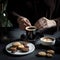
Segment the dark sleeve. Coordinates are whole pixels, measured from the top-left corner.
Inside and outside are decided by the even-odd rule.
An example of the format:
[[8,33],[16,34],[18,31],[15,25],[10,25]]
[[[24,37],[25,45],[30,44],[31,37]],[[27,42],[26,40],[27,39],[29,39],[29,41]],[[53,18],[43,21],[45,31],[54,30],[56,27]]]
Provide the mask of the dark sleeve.
[[59,27],[60,29],[60,17],[55,19],[54,19],[57,25],[57,27]]
[[52,15],[52,19],[55,20],[56,24],[57,24],[56,27],[59,28],[60,28],[60,0],[55,0],[55,7],[54,11]]
[[13,15],[13,12],[17,12],[19,10],[17,9],[18,7],[17,8],[18,2],[15,0],[8,0],[7,9],[6,10],[8,19],[10,20],[14,27],[17,27],[18,26],[17,21],[18,16],[17,18],[17,16]]

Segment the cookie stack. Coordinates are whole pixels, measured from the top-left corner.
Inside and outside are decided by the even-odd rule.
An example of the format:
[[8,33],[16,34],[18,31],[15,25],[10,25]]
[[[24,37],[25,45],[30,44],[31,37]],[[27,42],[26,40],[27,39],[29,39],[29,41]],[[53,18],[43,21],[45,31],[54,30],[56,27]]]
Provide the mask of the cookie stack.
[[20,51],[21,52],[28,52],[29,50],[29,46],[28,48],[27,43],[23,42],[24,43],[19,42],[15,42],[11,44],[13,45],[8,48],[7,49],[12,52]]

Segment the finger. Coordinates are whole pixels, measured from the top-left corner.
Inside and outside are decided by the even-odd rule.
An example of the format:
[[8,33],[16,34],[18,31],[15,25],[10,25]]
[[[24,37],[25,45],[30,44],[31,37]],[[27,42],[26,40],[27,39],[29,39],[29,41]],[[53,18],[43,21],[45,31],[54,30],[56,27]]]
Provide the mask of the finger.
[[31,26],[31,25],[30,21],[26,18],[25,17],[21,17],[21,20],[19,21],[21,21],[29,26]]
[[24,23],[24,31],[25,29],[28,25]]
[[29,20],[26,20],[26,22],[27,22],[30,27],[31,25],[31,24]]
[[43,26],[46,26],[47,24],[47,22],[43,22]]
[[28,26],[32,26],[31,25],[30,21],[26,19],[25,21],[24,19],[24,23]]
[[35,25],[37,29],[41,29],[42,27],[39,22],[36,22]]
[[26,27],[28,25],[24,23],[23,25]]

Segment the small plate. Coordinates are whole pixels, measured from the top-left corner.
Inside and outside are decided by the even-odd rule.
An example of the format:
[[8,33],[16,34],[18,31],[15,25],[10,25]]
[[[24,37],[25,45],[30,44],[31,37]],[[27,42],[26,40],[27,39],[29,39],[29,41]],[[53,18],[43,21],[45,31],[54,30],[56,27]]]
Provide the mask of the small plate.
[[[6,47],[6,51],[11,54],[14,55],[25,55],[31,53],[35,50],[35,48],[34,44],[30,43],[27,43],[27,46],[29,46],[29,51],[27,52],[21,52],[18,50],[14,53],[13,53],[7,49],[8,47],[9,49],[10,45],[11,47],[14,42],[9,43]],[[20,42],[20,41],[19,40],[19,42]],[[23,42],[23,41],[22,40],[22,42]]]

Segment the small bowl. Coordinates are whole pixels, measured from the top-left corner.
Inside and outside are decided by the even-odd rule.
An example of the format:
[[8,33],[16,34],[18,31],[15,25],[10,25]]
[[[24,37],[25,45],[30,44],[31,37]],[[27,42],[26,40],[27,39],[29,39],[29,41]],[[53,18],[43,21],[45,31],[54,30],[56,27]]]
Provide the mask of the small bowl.
[[49,36],[45,36],[45,37],[40,38],[40,43],[43,45],[47,46],[54,45],[56,40],[54,37]]

